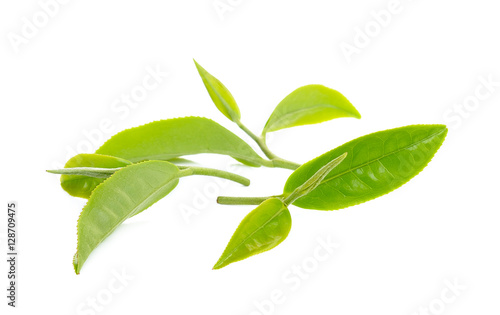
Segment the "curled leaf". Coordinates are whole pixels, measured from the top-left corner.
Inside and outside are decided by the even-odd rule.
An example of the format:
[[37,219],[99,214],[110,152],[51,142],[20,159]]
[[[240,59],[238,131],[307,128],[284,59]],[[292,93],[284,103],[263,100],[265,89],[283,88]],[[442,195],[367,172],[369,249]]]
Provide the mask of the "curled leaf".
[[[93,190],[104,181],[104,178],[109,176],[100,177],[90,176],[82,174],[78,175],[62,175],[60,180],[61,186],[66,192],[72,196],[84,198],[89,198]],[[131,162],[124,159],[111,156],[96,154],[78,154],[67,161],[65,165],[65,169],[85,167],[100,168],[117,168],[126,166],[131,164]]]
[[307,180],[301,185],[293,190],[289,195],[284,196],[284,202],[287,204],[291,204],[297,199],[303,196],[308,194],[321,184],[324,178],[336,167],[344,160],[348,153],[345,153],[340,156],[334,159],[323,166],[311,177]]
[[73,168],[67,168],[52,170],[47,170],[47,172],[55,174],[68,175],[78,175],[87,177],[102,178],[108,178],[122,167],[116,168],[104,168],[82,167],[75,167]]
[[78,275],[82,267],[92,251],[122,223],[127,219],[141,212],[149,207],[172,191],[177,185],[182,172],[174,165],[165,161],[149,161],[125,167],[115,173],[96,188],[90,197],[80,216],[77,227],[78,239],[77,250],[73,262],[75,271]]
[[212,100],[218,109],[228,118],[232,121],[235,122],[239,121],[241,117],[239,108],[234,98],[227,88],[216,78],[213,76],[195,61],[194,61],[200,76]]
[[226,248],[213,269],[219,269],[226,266],[231,263],[245,259],[249,257],[271,249],[275,247],[283,241],[288,235],[291,228],[291,217],[289,211],[286,206],[280,199],[275,198],[271,198],[263,202],[243,219],[231,238]]
[[403,185],[425,168],[444,141],[448,129],[443,125],[413,125],[374,133],[355,139],[304,164],[291,174],[284,187],[284,196],[289,195],[306,181],[325,165],[345,152],[349,153],[345,160],[328,174],[317,187],[306,195],[296,200],[292,203],[300,208],[323,210],[336,210],[359,204],[386,194]]
[[266,162],[244,141],[228,130],[210,119],[199,117],[184,117],[157,121],[122,131],[112,137],[99,148],[95,153],[121,157],[132,162],[148,160],[168,160],[182,156],[204,153],[210,153],[228,155],[245,164],[252,166],[259,166]]
[[263,134],[270,132],[301,125],[314,124],[337,118],[348,117],[361,118],[361,116],[354,106],[339,92],[321,85],[308,85],[299,88],[292,92],[279,103],[269,118],[263,130]]

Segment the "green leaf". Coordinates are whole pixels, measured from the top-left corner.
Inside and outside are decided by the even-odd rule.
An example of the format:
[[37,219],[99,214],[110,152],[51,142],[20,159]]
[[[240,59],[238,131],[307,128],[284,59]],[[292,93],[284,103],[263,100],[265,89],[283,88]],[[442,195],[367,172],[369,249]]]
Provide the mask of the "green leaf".
[[291,174],[285,185],[284,196],[289,195],[318,171],[322,167],[345,152],[349,154],[342,164],[335,168],[323,179],[322,183],[311,192],[292,203],[300,208],[323,210],[336,210],[359,204],[381,196],[390,192],[403,185],[425,168],[444,141],[448,129],[443,125],[414,125],[374,133],[355,139],[304,164]]
[[245,164],[252,166],[260,166],[267,162],[258,155],[248,144],[228,130],[210,119],[199,117],[184,117],[157,121],[123,131],[113,136],[98,149],[95,153],[121,157],[132,162],[148,160],[167,160],[183,156],[204,153],[211,153],[228,155]]
[[209,73],[194,60],[195,64],[205,86],[212,100],[218,109],[228,118],[235,123],[241,119],[240,111],[234,98],[227,88],[216,78]]
[[299,88],[292,92],[279,103],[268,120],[263,130],[263,134],[270,132],[301,125],[314,124],[337,118],[348,117],[361,118],[361,116],[354,106],[339,92],[321,85],[308,85]]
[[270,198],[262,203],[244,218],[234,233],[222,255],[214,267],[214,269],[219,269],[226,266],[231,263],[245,259],[252,256],[274,248],[286,238],[291,228],[291,216],[286,206],[280,199],[274,198]]
[[[131,162],[124,159],[111,156],[96,154],[79,154],[69,159],[64,168],[77,168],[81,167],[104,168],[114,168],[123,167],[131,164]],[[104,181],[103,177],[99,178],[80,175],[62,175],[60,180],[61,186],[69,195],[84,198],[89,198],[93,190]]]
[[73,262],[75,271],[78,275],[82,267],[93,250],[119,226],[122,222],[146,209],[165,196],[176,187],[182,174],[175,165],[165,161],[150,161],[128,166],[118,171],[95,189],[83,210],[78,221],[78,241],[77,250]]

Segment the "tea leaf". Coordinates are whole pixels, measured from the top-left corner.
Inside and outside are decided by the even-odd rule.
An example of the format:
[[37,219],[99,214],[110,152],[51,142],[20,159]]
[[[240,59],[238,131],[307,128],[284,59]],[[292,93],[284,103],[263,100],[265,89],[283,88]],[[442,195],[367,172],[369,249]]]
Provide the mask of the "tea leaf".
[[348,117],[361,118],[361,116],[354,106],[339,92],[321,85],[308,85],[299,88],[292,92],[279,103],[269,118],[263,130],[263,134],[270,132],[301,125],[314,124],[337,118]]
[[74,257],[74,265],[75,271],[78,275],[82,267],[93,250],[119,226],[122,222],[146,209],[165,196],[177,186],[181,173],[175,165],[165,161],[149,161],[128,166],[118,171],[96,188],[90,197],[80,216],[77,229],[78,233],[78,240],[77,251]]
[[222,255],[214,267],[214,269],[219,269],[231,263],[238,261],[274,248],[286,238],[291,228],[291,216],[285,204],[279,199],[272,198],[265,201],[261,204],[244,218],[234,233]]
[[167,160],[186,155],[209,153],[228,155],[245,164],[252,166],[259,166],[270,163],[258,155],[248,144],[228,130],[210,119],[199,117],[185,117],[158,121],[122,131],[112,137],[99,148],[95,153],[120,157],[133,162],[148,160]]
[[344,162],[330,172],[318,187],[306,195],[296,200],[293,204],[301,208],[323,210],[336,210],[359,204],[386,194],[401,186],[419,173],[428,164],[443,142],[447,133],[447,128],[443,125],[414,125],[374,133],[355,139],[304,164],[291,174],[285,185],[284,196],[289,195],[322,167],[345,152],[349,153]]
[[[69,195],[84,198],[89,198],[93,190],[104,181],[104,178],[108,176],[98,178],[96,177],[91,177],[82,173],[78,175],[62,175],[60,180],[61,186]],[[82,167],[103,168],[117,168],[126,166],[131,164],[131,162],[124,159],[111,156],[96,154],[78,154],[67,161],[64,168],[78,168]]]
[[196,66],[200,76],[212,100],[218,109],[228,118],[234,122],[239,121],[241,117],[239,108],[234,98],[227,88],[216,78],[209,73],[194,60]]

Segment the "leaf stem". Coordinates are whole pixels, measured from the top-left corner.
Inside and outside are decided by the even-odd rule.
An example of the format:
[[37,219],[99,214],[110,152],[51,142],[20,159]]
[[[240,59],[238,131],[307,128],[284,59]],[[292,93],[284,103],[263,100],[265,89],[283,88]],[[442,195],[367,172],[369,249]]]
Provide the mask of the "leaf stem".
[[276,167],[285,168],[293,170],[297,169],[301,165],[296,163],[283,159],[274,154],[269,148],[266,143],[265,135],[260,137],[256,135],[249,129],[239,120],[237,119],[236,124],[256,142],[262,151],[272,163],[273,166],[263,165],[269,167]]
[[277,197],[281,197],[279,196],[257,197],[237,197],[223,196],[219,196],[217,199],[217,203],[224,205],[258,205],[262,203],[264,201],[270,198]]
[[216,177],[230,180],[241,184],[245,186],[250,186],[250,180],[244,177],[233,173],[215,169],[199,167],[190,166],[181,170],[181,176],[198,175]]
[[[217,177],[230,180],[241,184],[245,186],[249,186],[251,184],[249,179],[239,175],[225,171],[215,169],[191,166],[184,166],[176,165],[179,169],[179,177],[194,175],[199,175]],[[113,175],[117,171],[124,167],[114,168],[104,168],[82,167],[76,167],[74,168],[67,168],[55,170],[47,170],[47,172],[55,174],[68,175],[78,175],[99,178],[107,178]]]

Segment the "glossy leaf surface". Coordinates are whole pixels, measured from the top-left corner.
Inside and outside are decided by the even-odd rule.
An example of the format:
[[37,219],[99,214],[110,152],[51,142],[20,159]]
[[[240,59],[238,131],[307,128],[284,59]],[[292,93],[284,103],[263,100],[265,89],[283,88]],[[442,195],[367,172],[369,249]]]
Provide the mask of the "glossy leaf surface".
[[414,125],[374,133],[355,139],[304,164],[291,174],[285,185],[284,192],[285,196],[289,194],[317,172],[323,166],[346,151],[348,154],[347,158],[326,176],[320,185],[311,192],[296,200],[293,204],[302,208],[324,210],[336,210],[359,204],[386,194],[401,186],[419,173],[430,161],[445,139],[447,132],[446,125]]
[[361,116],[354,106],[339,92],[321,85],[309,85],[298,88],[282,100],[275,109],[268,120],[263,130],[263,134],[270,132],[301,125],[314,124],[337,118],[348,117],[361,118]]
[[208,72],[195,61],[194,61],[200,76],[212,100],[218,109],[228,118],[234,122],[239,121],[241,117],[239,108],[234,98],[227,88],[216,78]]
[[[78,154],[67,161],[65,168],[89,167],[100,168],[114,168],[123,167],[131,164],[131,162],[121,158],[97,154]],[[72,196],[84,198],[89,198],[93,190],[104,181],[104,178],[99,178],[80,175],[62,175],[60,180],[61,182],[61,186],[66,192]]]
[[274,248],[286,238],[291,228],[291,217],[287,208],[282,201],[276,198],[271,198],[262,203],[244,218],[234,233],[222,255],[214,267],[214,269],[219,269],[231,263],[238,261]]
[[265,162],[248,144],[231,132],[210,119],[199,117],[185,117],[158,121],[122,131],[112,137],[99,148],[95,153],[121,157],[133,162],[148,160],[167,160],[182,156],[204,153],[213,153],[231,156],[241,162],[251,166],[258,166]]
[[78,239],[77,252],[74,257],[74,265],[75,271],[78,275],[83,265],[93,250],[124,221],[146,209],[165,196],[177,186],[181,173],[175,165],[165,161],[149,161],[128,166],[118,171],[96,188],[90,197],[80,216],[77,229]]

